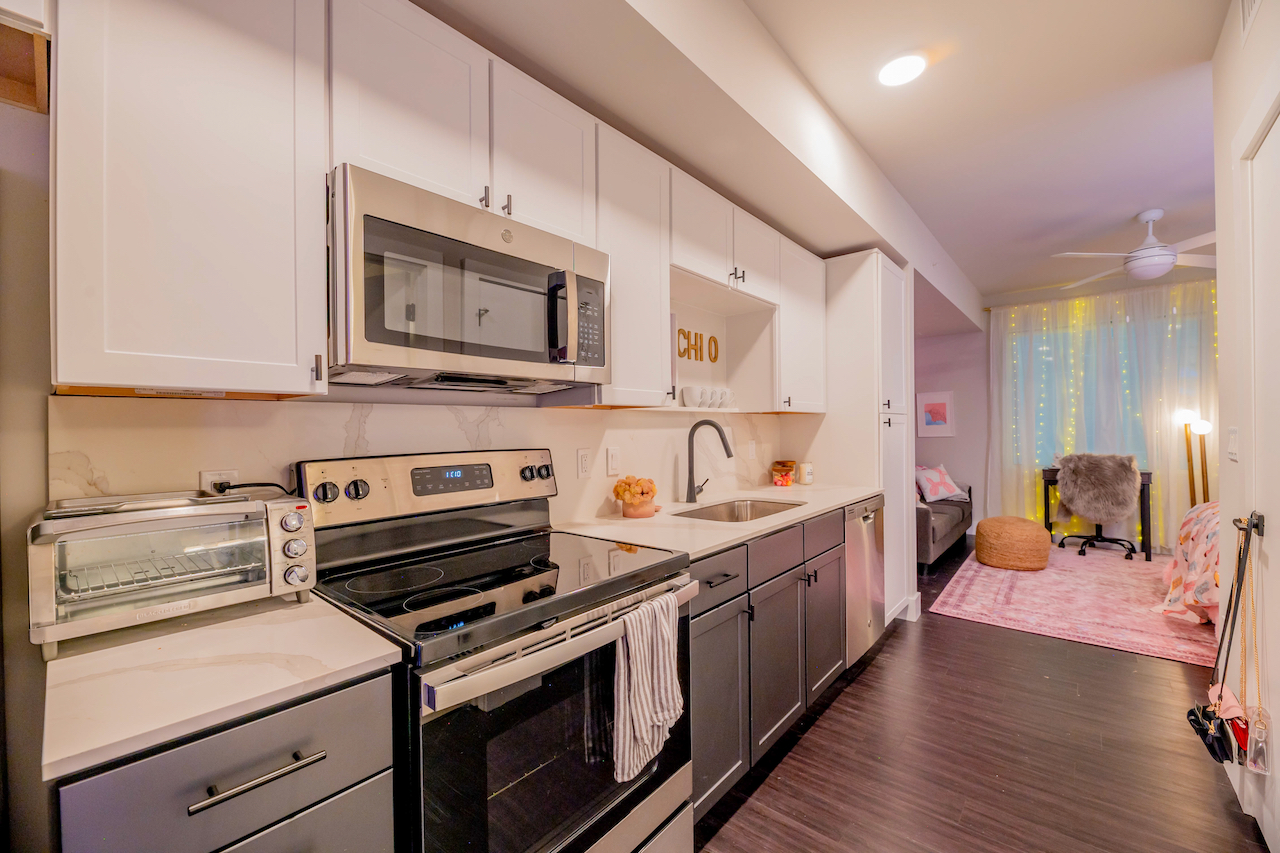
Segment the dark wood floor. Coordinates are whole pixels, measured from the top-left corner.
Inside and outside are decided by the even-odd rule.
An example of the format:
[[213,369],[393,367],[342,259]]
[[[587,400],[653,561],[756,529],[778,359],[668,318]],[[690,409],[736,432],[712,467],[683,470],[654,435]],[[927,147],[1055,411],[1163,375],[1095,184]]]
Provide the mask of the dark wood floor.
[[847,672],[766,758],[697,825],[697,845],[708,853],[825,853],[837,851],[971,853],[1256,853],[1267,849],[1254,820],[1242,813],[1222,769],[1213,763],[1186,723],[1185,712],[1207,687],[1208,669],[930,614],[926,611],[971,548],[962,542],[935,565],[936,577],[920,579],[924,612],[918,623],[899,623],[881,642],[878,655]]

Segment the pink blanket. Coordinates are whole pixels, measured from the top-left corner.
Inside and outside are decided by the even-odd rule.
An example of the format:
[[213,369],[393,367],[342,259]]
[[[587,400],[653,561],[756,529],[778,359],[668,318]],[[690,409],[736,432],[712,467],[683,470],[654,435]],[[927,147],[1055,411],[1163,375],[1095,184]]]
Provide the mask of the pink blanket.
[[1167,591],[1164,602],[1154,609],[1173,617],[1196,622],[1217,622],[1219,606],[1219,502],[1211,501],[1193,507],[1184,517],[1173,559],[1166,566],[1164,575]]

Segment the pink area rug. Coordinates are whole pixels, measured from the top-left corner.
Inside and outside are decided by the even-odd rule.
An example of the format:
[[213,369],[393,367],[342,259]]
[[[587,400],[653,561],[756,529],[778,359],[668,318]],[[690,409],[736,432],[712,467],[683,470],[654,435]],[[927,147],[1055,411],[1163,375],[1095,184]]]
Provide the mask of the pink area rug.
[[1169,558],[1156,555],[1149,564],[1139,556],[1131,562],[1123,559],[1118,551],[1091,551],[1083,558],[1073,549],[1053,547],[1047,569],[1035,572],[1013,571],[984,566],[971,554],[931,607],[930,612],[1033,633],[1204,666],[1212,666],[1217,645],[1213,626],[1196,624],[1157,612],[1167,590],[1161,574]]

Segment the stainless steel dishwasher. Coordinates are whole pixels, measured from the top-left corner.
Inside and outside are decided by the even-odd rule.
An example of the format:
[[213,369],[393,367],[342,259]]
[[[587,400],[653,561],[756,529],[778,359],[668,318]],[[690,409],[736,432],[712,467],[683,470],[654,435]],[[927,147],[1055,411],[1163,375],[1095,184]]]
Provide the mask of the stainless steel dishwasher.
[[847,663],[851,665],[870,649],[883,633],[885,624],[884,525],[883,519],[884,501],[881,495],[847,507],[845,511],[845,539],[847,572],[846,585],[846,626]]

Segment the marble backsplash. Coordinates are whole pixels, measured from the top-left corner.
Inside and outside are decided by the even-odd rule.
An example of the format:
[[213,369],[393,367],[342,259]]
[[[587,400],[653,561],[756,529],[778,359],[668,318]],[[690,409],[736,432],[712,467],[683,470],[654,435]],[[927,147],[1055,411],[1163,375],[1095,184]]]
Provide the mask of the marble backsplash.
[[[698,480],[710,478],[702,499],[767,483],[770,462],[779,456],[780,416],[620,410],[499,408],[317,402],[61,397],[49,397],[49,499],[198,488],[200,470],[238,469],[241,481],[272,481],[292,487],[292,464],[298,460],[383,454],[515,448],[550,448],[557,470],[558,496],[551,501],[552,522],[611,515],[618,509],[610,494],[615,477],[606,476],[605,447],[619,447],[621,473],[654,478],[661,504],[684,499],[688,430],[699,417],[710,417],[724,426],[736,455],[727,460],[713,429],[700,430],[694,447]],[[576,450],[590,450],[590,477],[575,477]],[[749,442],[756,442],[754,460],[749,455]]]

